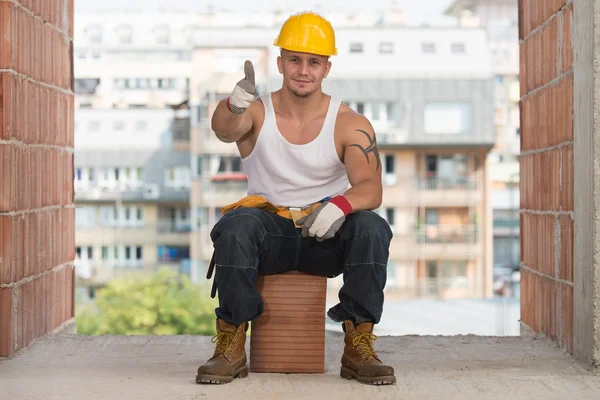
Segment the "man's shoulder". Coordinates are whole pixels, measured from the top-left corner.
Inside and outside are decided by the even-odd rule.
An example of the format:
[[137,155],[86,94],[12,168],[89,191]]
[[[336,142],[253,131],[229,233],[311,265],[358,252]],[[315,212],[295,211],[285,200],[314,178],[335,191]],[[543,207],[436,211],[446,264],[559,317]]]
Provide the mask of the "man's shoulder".
[[336,128],[343,137],[347,137],[348,133],[362,131],[366,131],[373,134],[373,128],[369,120],[363,115],[355,111],[346,105],[342,103],[339,110],[336,124]]

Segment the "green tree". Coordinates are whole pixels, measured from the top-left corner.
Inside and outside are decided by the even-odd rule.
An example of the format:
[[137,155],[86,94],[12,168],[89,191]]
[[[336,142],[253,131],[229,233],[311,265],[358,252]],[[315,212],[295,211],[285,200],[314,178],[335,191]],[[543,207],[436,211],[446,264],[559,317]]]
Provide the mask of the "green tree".
[[215,318],[214,310],[217,305],[216,301],[210,298],[208,285],[193,285],[186,275],[180,276],[175,272],[164,269],[151,277],[139,279],[119,279],[111,281],[107,286],[97,292],[96,301],[82,306],[77,310],[76,321],[78,333],[89,335],[109,334],[126,335],[175,335],[182,334],[211,335],[215,334]]

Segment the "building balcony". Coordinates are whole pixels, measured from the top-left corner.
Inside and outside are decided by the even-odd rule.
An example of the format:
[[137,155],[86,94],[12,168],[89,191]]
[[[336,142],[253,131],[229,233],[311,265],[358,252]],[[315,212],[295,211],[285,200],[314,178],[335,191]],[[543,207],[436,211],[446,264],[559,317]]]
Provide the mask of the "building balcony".
[[227,143],[220,141],[210,127],[209,122],[203,122],[200,127],[196,127],[192,128],[192,153],[197,154],[208,154],[231,155],[238,155],[238,151],[237,146],[233,143]]
[[433,177],[418,177],[413,179],[413,196],[411,196],[415,205],[426,207],[437,207],[441,206],[448,207],[461,207],[478,204],[482,199],[482,184],[481,180],[475,177],[455,177],[451,178]]
[[413,244],[410,246],[413,257],[421,259],[471,259],[478,255],[481,251],[481,241],[479,235],[479,227],[476,225],[425,225],[416,229],[412,234]]
[[132,184],[128,184],[120,183],[115,181],[101,185],[89,185],[75,184],[75,198],[76,202],[115,202],[119,201],[128,202],[149,202],[166,201],[185,202],[189,201],[189,188],[184,187],[172,188],[149,182]]
[[203,177],[193,180],[191,197],[192,201],[192,207],[221,207],[236,202],[247,195],[248,184],[246,175],[242,173],[226,173],[208,177]]
[[156,244],[158,238],[156,224],[140,224],[123,225],[117,224],[111,225],[89,226],[83,227],[78,225],[75,230],[75,242],[79,245],[85,245],[89,244],[100,245],[111,245],[117,243],[123,245],[143,245]]
[[479,227],[476,225],[424,225],[413,231],[408,231],[404,233],[395,233],[391,243],[389,255],[390,259],[395,260],[438,259],[471,259],[481,254],[482,250],[479,234]]
[[178,245],[189,245],[190,241],[191,225],[190,221],[159,220],[156,225],[157,229],[157,242],[160,244],[177,246]]

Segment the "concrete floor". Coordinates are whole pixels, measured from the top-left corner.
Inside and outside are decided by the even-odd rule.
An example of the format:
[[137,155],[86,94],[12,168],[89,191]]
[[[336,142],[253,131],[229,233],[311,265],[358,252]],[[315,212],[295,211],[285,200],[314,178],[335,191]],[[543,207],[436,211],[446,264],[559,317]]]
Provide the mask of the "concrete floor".
[[209,337],[180,336],[176,337],[89,337],[77,335],[48,335],[18,356],[0,361],[0,400],[99,399],[108,400],[151,399],[346,399],[512,399],[589,399],[600,399],[600,378],[583,369],[567,355],[545,340],[472,336],[436,337],[410,336],[381,338],[374,343],[383,360],[395,367],[398,380],[396,386],[372,387],[341,379],[339,375],[339,359],[342,349],[341,337],[334,333],[327,334],[326,374],[314,375],[251,374],[248,378],[235,380],[232,384],[217,386],[196,385],[194,381],[197,366],[213,352]]

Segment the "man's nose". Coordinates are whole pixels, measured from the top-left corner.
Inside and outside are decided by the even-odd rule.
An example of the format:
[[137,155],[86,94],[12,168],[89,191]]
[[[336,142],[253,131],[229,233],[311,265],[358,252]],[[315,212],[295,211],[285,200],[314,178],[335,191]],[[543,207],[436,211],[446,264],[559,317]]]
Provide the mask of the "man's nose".
[[299,72],[301,75],[308,75],[308,64],[304,62],[303,61],[300,65]]

